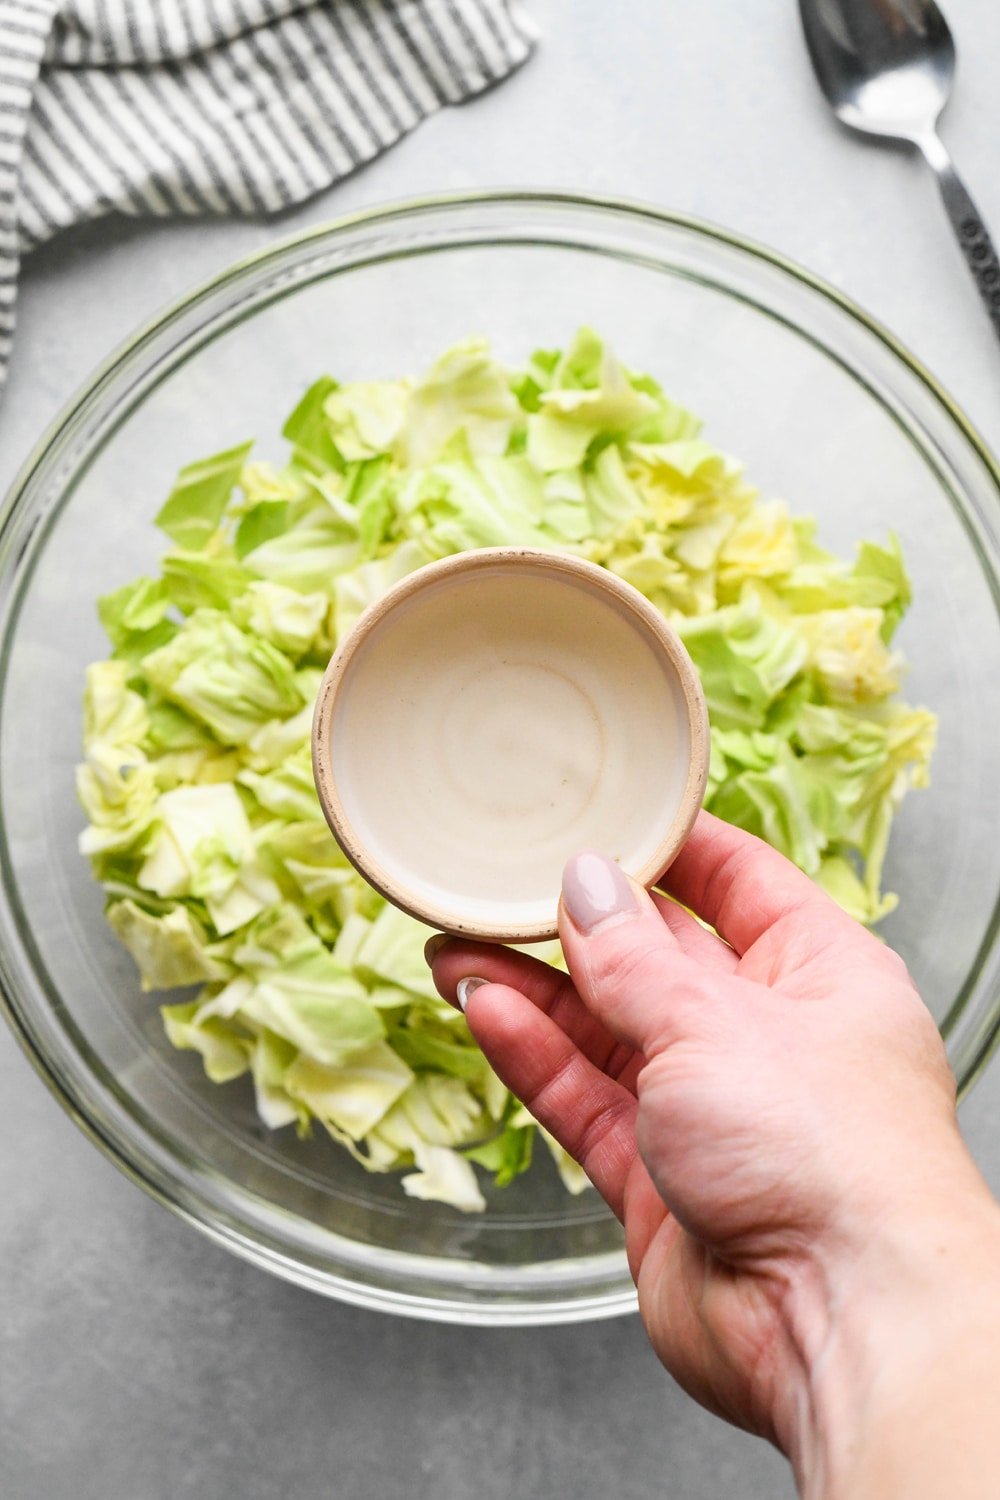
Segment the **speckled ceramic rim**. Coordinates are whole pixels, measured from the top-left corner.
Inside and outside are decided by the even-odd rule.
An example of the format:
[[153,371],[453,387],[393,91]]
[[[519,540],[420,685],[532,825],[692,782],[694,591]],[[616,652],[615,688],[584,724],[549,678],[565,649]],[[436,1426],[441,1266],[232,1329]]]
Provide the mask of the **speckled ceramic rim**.
[[361,839],[340,795],[330,752],[335,705],[359,650],[383,620],[416,595],[447,580],[500,567],[577,579],[587,587],[580,592],[609,596],[626,610],[631,620],[680,687],[690,744],[688,771],[679,803],[652,856],[644,865],[627,873],[644,885],[651,885],[675,858],[692,827],[704,798],[709,756],[708,716],[699,678],[677,634],[649,601],[629,584],[599,566],[568,555],[524,548],[491,548],[454,555],[428,565],[405,577],[362,615],[329,664],[318,694],[312,729],[313,770],[321,807],[339,846],[360,874],[392,903],[431,926],[475,939],[515,943],[540,941],[557,936],[555,905],[551,921],[531,924],[471,922],[461,911],[461,893],[455,892],[455,908],[431,905],[388,873]]

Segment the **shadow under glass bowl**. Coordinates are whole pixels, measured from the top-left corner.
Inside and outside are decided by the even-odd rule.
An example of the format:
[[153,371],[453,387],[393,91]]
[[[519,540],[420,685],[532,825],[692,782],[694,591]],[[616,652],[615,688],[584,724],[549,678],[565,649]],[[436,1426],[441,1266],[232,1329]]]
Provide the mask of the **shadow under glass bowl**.
[[74,794],[84,665],[106,653],[94,608],[96,596],[157,565],[164,541],[151,521],[180,464],[256,436],[258,456],[282,459],[281,421],[305,387],[325,370],[347,380],[415,372],[451,342],[481,331],[508,362],[565,341],[582,322],[599,328],[629,365],[654,372],[668,391],[704,417],[709,438],[740,457],[760,490],[818,518],[820,541],[848,555],[861,537],[900,536],[916,596],[899,638],[910,663],[905,696],[938,712],[941,728],[931,788],[908,797],[895,827],[886,875],[901,904],[880,930],[903,955],[942,1029],[963,1088],[987,1060],[1000,1024],[997,927],[1000,749],[994,698],[1000,677],[1000,472],[962,415],[909,354],[840,295],[781,258],[707,225],[632,205],[516,192],[428,200],[359,215],[279,244],[188,295],[109,360],[41,442],[7,499],[0,539],[0,984],[8,1017],[40,1072],[83,1129],[137,1182],[222,1244],[294,1282],[362,1305],[442,1320],[522,1325],[609,1316],[635,1307],[618,1225],[591,1194],[568,1199],[546,1160],[472,1217],[405,1198],[395,1178],[369,1176],[332,1143],[264,1129],[247,1086],[207,1084],[196,1057],[172,1051],[161,1032],[157,996],[141,995],[132,963],[103,923],[101,896],[75,846],[83,822]]

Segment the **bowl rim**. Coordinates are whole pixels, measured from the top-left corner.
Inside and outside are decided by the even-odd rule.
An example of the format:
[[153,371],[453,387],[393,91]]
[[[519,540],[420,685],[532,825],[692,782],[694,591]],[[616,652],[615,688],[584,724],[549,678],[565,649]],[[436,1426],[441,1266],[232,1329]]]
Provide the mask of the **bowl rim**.
[[921,381],[966,438],[1000,490],[1000,461],[967,414],[923,362],[880,321],[858,302],[796,260],[762,242],[701,217],[667,209],[631,197],[560,189],[501,187],[474,190],[432,192],[372,205],[277,238],[269,244],[238,259],[169,301],[112,350],[58,410],[20,465],[0,506],[0,556],[8,522],[24,489],[49,455],[54,443],[96,398],[107,381],[172,321],[241,276],[293,249],[352,228],[393,221],[427,211],[507,205],[557,206],[598,211],[695,232],[707,239],[747,253],[824,297],[870,332]]
[[[777,250],[710,221],[626,197],[573,191],[498,187],[484,190],[428,193],[374,205],[271,239],[265,246],[232,262],[171,300],[113,348],[55,413],[23,460],[0,503],[0,567],[10,567],[16,584],[22,546],[31,538],[18,536],[19,505],[36,480],[51,483],[66,460],[66,449],[104,398],[105,392],[175,320],[192,313],[226,287],[296,249],[360,227],[384,225],[422,213],[478,208],[576,209],[649,226],[689,232],[707,243],[733,250],[808,290],[874,339],[928,395],[983,468],[1000,496],[1000,464],[975,425],[925,365],[875,317],[830,283]],[[92,1106],[93,1102],[49,1055],[9,987],[6,957],[0,944],[0,1009],[30,1064],[65,1111],[117,1168],[164,1206],[242,1258],[299,1285],[351,1302],[429,1320],[523,1326],[572,1321],[634,1311],[635,1293],[626,1289],[624,1254],[607,1255],[623,1273],[598,1294],[574,1300],[563,1296],[534,1302],[516,1297],[478,1303],[369,1288],[326,1267],[321,1274],[207,1207],[201,1196],[195,1201],[126,1143]],[[1000,1010],[969,1041],[959,1090],[963,1093],[976,1081],[1000,1043]]]
[[530,921],[470,920],[457,909],[425,900],[389,871],[367,847],[342,799],[332,755],[333,714],[358,652],[380,624],[404,603],[461,575],[516,568],[554,580],[560,575],[579,582],[588,596],[607,595],[621,606],[662,665],[666,664],[680,688],[689,743],[688,766],[679,801],[651,856],[641,865],[627,871],[640,885],[649,886],[669,867],[692,828],[703,799],[708,773],[709,734],[707,709],[700,681],[678,634],[648,600],[622,578],[588,561],[565,553],[518,546],[479,549],[448,556],[411,572],[365,610],[330,660],[318,691],[311,732],[313,774],[322,810],[336,841],[355,869],[390,902],[428,925],[462,937],[488,942],[532,943],[557,937],[556,913],[548,920]]

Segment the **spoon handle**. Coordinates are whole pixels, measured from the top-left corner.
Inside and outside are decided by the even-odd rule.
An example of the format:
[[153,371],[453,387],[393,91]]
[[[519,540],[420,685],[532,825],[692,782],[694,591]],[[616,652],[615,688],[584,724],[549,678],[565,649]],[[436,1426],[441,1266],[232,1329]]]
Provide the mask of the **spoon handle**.
[[1000,337],[1000,260],[981,215],[957,172],[945,147],[936,134],[924,138],[918,143],[925,158],[937,177],[942,198],[960,246],[996,332]]

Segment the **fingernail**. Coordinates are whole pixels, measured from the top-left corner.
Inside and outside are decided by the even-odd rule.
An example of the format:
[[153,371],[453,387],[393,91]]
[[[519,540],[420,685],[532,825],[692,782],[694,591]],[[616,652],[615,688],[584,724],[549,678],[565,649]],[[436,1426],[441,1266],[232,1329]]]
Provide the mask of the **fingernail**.
[[614,916],[638,913],[639,909],[634,890],[625,874],[613,860],[596,851],[583,851],[569,860],[564,870],[562,889],[564,906],[572,922],[581,933],[588,934]]
[[424,957],[428,965],[432,965],[435,957],[448,940],[448,934],[438,933],[432,935],[426,942],[424,946]]
[[458,1004],[462,1012],[465,1012],[471,995],[475,990],[490,982],[486,979],[475,977],[467,977],[460,980],[456,987],[456,992]]

